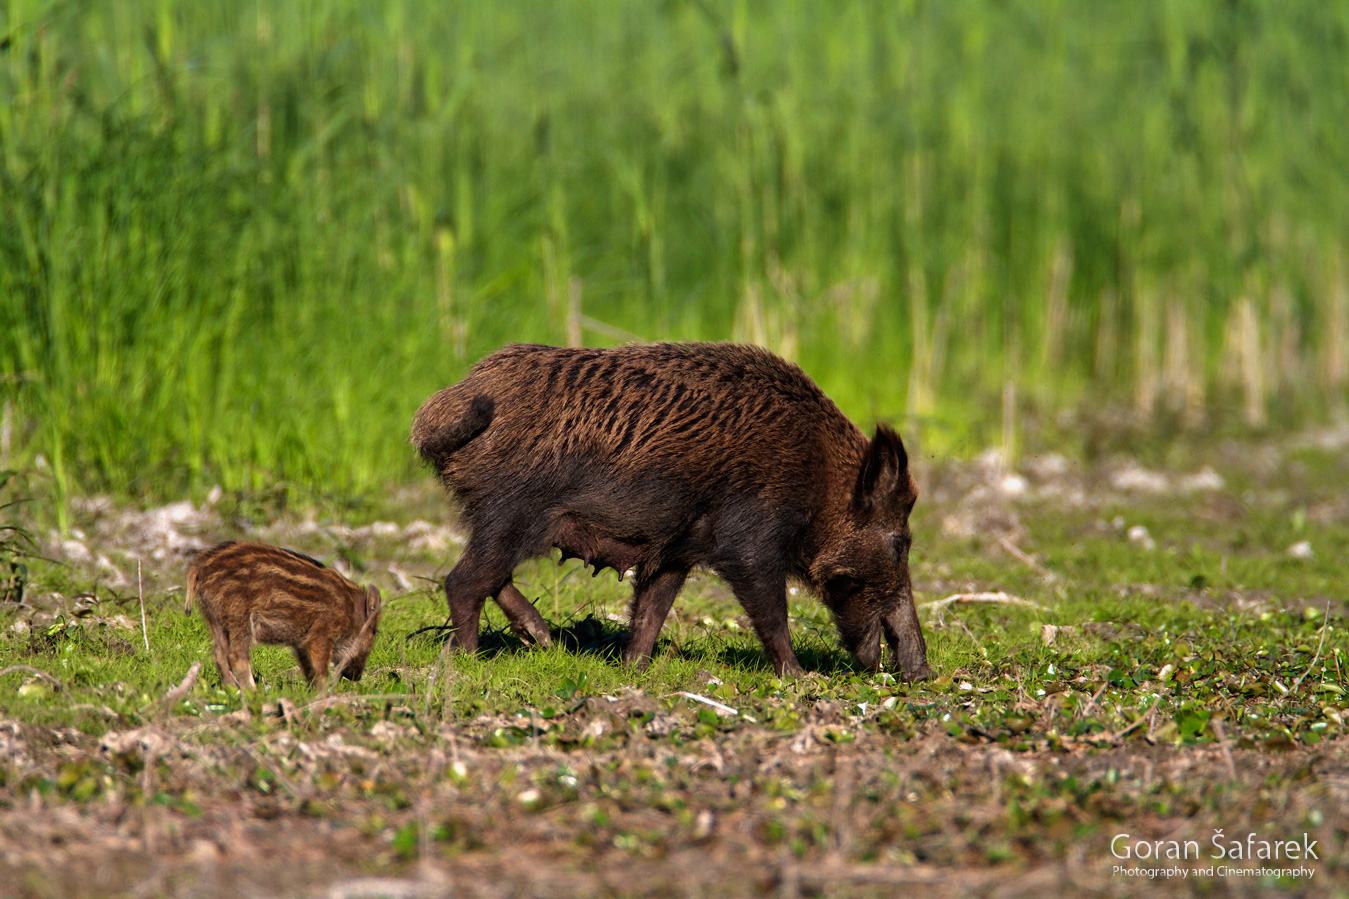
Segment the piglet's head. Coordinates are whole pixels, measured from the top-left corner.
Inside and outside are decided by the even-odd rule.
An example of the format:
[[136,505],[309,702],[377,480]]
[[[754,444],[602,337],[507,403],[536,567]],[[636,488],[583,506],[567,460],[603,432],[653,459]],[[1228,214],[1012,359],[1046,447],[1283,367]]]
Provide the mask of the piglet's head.
[[350,639],[339,644],[344,662],[341,676],[353,681],[358,681],[362,675],[377,633],[378,624],[382,609],[382,599],[379,589],[370,585],[364,592],[356,595],[353,603],[354,623],[358,629]]

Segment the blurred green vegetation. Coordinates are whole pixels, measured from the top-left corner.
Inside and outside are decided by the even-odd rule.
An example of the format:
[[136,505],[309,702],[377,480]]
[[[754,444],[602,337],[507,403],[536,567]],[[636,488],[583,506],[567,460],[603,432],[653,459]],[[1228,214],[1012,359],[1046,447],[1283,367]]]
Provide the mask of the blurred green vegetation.
[[505,341],[613,343],[637,339],[751,339],[797,359],[856,420],[897,419],[930,450],[974,451],[999,440],[1012,452],[1030,425],[1066,409],[1199,428],[1230,420],[1253,428],[1342,410],[1349,369],[1349,5],[1314,2],[797,2],[718,0],[451,3],[314,0],[305,3],[142,0],[110,4],[16,0],[0,8],[0,468],[43,466],[56,499],[92,489],[142,497],[291,481],[357,493],[416,472],[404,435],[419,401]]

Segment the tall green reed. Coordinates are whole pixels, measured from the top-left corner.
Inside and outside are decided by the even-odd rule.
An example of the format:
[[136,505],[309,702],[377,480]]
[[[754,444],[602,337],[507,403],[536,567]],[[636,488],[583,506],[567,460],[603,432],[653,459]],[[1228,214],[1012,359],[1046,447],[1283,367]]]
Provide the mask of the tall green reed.
[[16,411],[16,458],[46,457],[56,495],[91,489],[160,496],[220,483],[254,490],[282,480],[357,492],[413,471],[402,435],[418,402],[503,341],[611,342],[628,336],[754,340],[799,359],[854,417],[904,419],[935,448],[1017,447],[1024,414],[1117,407],[1144,422],[1172,416],[1190,427],[1232,416],[1258,428],[1273,415],[1321,415],[1342,408],[1349,375],[1346,134],[1348,12],[1333,4],[1174,1],[1156,5],[679,2],[442,4],[324,0],[308,4],[138,1],[111,6],[11,2],[0,17],[0,265],[0,389]]

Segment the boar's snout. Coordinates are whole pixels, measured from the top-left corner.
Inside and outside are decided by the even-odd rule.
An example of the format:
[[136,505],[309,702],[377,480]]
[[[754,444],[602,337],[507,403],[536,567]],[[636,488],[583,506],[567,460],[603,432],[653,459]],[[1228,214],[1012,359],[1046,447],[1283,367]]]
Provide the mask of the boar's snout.
[[921,632],[911,592],[907,592],[900,601],[882,620],[894,663],[906,681],[914,682],[931,678],[932,672],[927,662],[925,642]]
[[876,610],[884,608],[883,601],[878,603],[855,574],[837,574],[828,579],[823,589],[823,598],[831,610],[844,647],[856,660],[861,667],[873,672],[879,670],[882,651],[882,615]]
[[845,646],[863,669],[873,672],[881,670],[882,632],[890,648],[893,666],[908,683],[931,678],[932,672],[927,662],[925,642],[920,629],[911,595],[907,591],[891,598],[887,604],[888,610],[869,622],[847,622],[844,616],[839,616],[838,622]]
[[880,669],[883,649],[882,636],[890,648],[893,666],[909,683],[932,676],[926,660],[926,648],[916,613],[907,565],[907,538],[902,541],[858,537],[847,548],[847,555],[827,561],[828,576],[823,577],[821,595],[833,614],[843,645],[863,668],[874,672]]
[[868,671],[875,672],[880,668],[881,649],[880,628],[873,628],[868,634],[864,636],[852,650],[854,656],[859,664]]

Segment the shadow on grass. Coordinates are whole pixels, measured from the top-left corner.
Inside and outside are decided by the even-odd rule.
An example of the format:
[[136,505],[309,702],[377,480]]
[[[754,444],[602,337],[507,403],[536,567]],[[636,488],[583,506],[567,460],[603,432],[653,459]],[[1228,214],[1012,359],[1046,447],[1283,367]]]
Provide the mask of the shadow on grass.
[[[864,673],[846,652],[824,646],[807,646],[795,647],[798,660],[807,673],[816,673],[826,676],[849,676]],[[772,669],[772,663],[767,654],[760,645],[723,645],[710,657],[722,666],[750,669]],[[690,659],[707,658],[709,654],[686,651],[681,651],[680,656]]]
[[[622,654],[628,639],[628,629],[624,623],[588,615],[549,628],[553,643],[579,655],[590,655],[616,665],[621,664]],[[728,668],[772,670],[771,660],[758,642],[738,644],[720,642],[714,646],[674,645],[670,639],[660,638],[654,652],[656,658],[668,652],[683,660]],[[795,646],[798,661],[807,672],[828,676],[853,676],[865,673],[848,653],[840,648],[808,640]],[[484,658],[532,650],[534,645],[526,642],[507,629],[489,629],[480,634],[478,656]],[[448,624],[422,628],[409,634],[407,639],[426,639],[441,647],[451,634]]]
[[[615,663],[619,663],[628,635],[627,629],[623,624],[589,616],[549,628],[553,643],[575,653],[595,655]],[[489,629],[480,633],[478,655],[485,658],[532,649],[534,645],[526,642],[507,629]],[[421,628],[409,634],[406,639],[422,638],[440,647],[452,636],[449,624]]]

